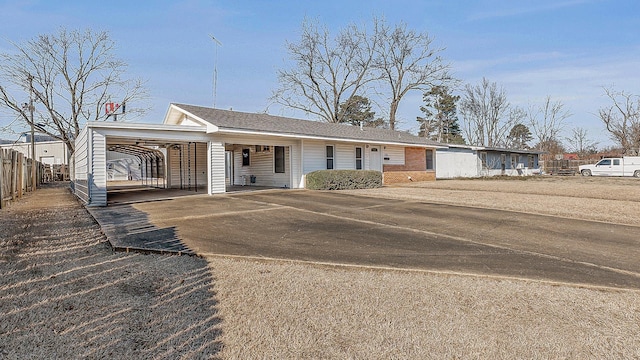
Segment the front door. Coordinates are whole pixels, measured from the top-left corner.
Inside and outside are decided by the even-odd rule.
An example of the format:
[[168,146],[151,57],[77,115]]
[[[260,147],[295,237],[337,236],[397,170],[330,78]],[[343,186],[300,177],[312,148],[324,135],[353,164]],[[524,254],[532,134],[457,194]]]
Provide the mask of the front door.
[[369,169],[372,170],[382,171],[381,161],[380,148],[378,147],[372,147],[370,148],[369,161]]

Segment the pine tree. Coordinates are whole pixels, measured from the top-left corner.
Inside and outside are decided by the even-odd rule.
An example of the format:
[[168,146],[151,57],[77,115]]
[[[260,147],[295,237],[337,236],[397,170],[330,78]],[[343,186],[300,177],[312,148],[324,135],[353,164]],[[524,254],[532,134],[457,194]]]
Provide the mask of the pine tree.
[[381,118],[375,119],[375,112],[371,110],[371,105],[369,99],[358,95],[355,95],[347,101],[341,104],[340,105],[340,118],[346,123],[356,126],[360,126],[360,124],[367,127],[386,127],[386,122]]
[[428,91],[423,94],[424,105],[419,108],[426,115],[423,117],[418,117],[417,120],[420,124],[419,136],[424,137],[440,142],[459,144],[464,144],[465,142],[461,134],[461,130],[458,121],[456,104],[460,97],[451,94],[448,88],[444,86],[434,86]]

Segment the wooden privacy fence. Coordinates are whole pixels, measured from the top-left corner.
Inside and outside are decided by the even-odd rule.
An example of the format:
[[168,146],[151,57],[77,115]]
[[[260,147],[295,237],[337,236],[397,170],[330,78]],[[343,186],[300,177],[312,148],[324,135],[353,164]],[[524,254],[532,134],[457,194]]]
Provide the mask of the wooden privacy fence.
[[[34,189],[31,172],[33,161],[17,151],[9,149],[0,149],[0,209],[6,207],[9,202],[15,201],[23,196],[26,192]],[[45,167],[41,162],[36,162],[36,179],[37,185],[41,184],[45,171]]]

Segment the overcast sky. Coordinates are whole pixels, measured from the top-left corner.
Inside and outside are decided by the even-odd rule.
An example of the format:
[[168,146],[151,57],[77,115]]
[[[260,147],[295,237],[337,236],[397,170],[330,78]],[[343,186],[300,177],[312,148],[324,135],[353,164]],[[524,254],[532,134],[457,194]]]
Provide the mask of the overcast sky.
[[[213,106],[213,79],[215,44],[208,35],[213,34],[222,44],[218,49],[217,107],[249,112],[262,112],[269,106],[268,98],[277,86],[276,70],[282,67],[286,58],[285,41],[297,41],[301,23],[305,17],[317,19],[333,32],[351,23],[370,23],[372,16],[384,16],[390,24],[403,21],[412,29],[430,33],[437,45],[445,48],[441,55],[451,63],[454,74],[465,83],[476,84],[484,77],[504,87],[511,103],[525,107],[542,102],[547,95],[564,103],[573,115],[567,120],[566,136],[573,127],[583,127],[602,144],[611,144],[596,114],[599,108],[608,104],[603,95],[603,86],[612,86],[631,93],[640,94],[640,2],[633,0],[609,1],[602,0],[434,1],[423,0],[365,1],[330,0],[316,1],[251,1],[235,0],[213,1],[99,1],[77,0],[54,1],[34,0],[0,0],[0,52],[13,52],[9,41],[23,42],[43,33],[54,33],[58,28],[107,30],[118,45],[117,55],[129,64],[129,75],[147,79],[152,109],[146,117],[135,121],[161,123],[170,102]],[[404,99],[398,115],[403,129],[416,131],[422,94],[415,92]],[[289,116],[303,116],[271,105],[268,113]],[[5,125],[12,119],[2,116],[0,126]]]

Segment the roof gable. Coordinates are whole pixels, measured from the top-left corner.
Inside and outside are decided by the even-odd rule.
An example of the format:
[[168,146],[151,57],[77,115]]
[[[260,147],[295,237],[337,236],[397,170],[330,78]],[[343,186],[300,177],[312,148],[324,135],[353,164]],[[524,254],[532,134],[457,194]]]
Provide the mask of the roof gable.
[[172,104],[164,123],[178,123],[178,116],[171,110],[177,110],[191,118],[207,123],[207,127],[212,126],[212,132],[221,132],[256,133],[307,138],[325,138],[339,140],[362,141],[422,146],[439,147],[444,145],[439,143],[407,133],[392,130],[366,127],[362,128],[345,124],[337,124],[283,117],[257,113],[248,113],[182,104]]

